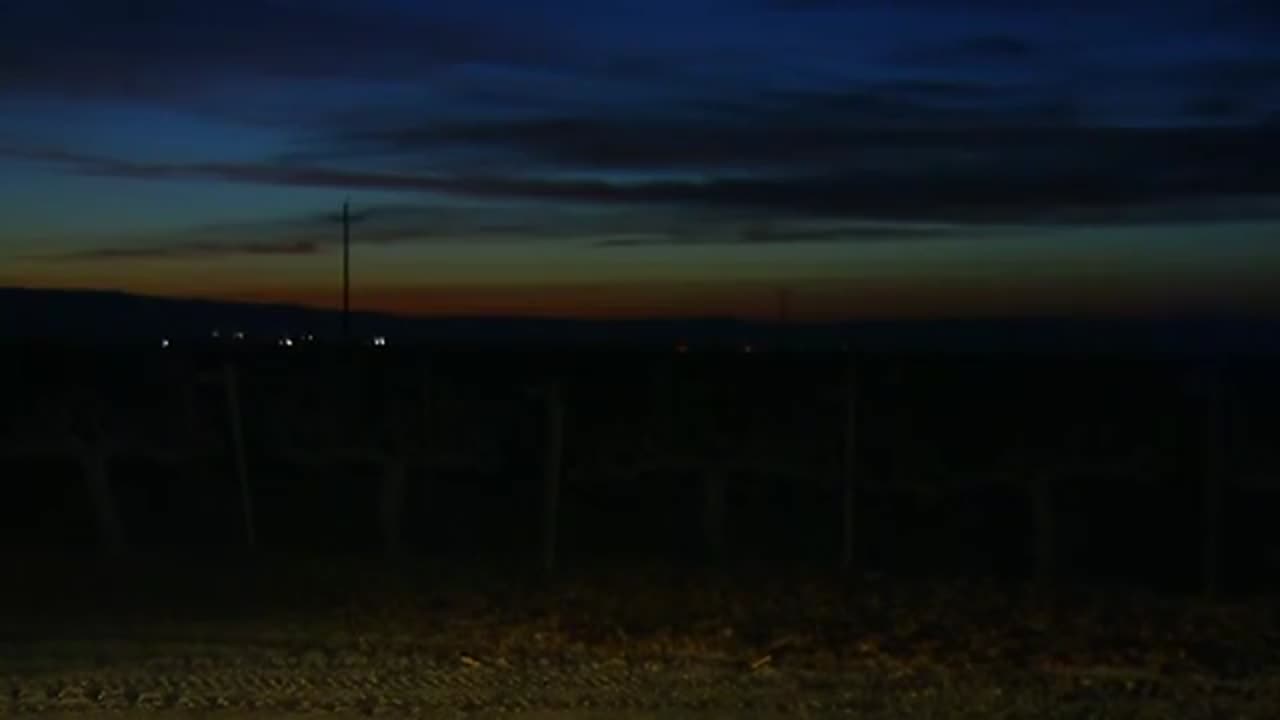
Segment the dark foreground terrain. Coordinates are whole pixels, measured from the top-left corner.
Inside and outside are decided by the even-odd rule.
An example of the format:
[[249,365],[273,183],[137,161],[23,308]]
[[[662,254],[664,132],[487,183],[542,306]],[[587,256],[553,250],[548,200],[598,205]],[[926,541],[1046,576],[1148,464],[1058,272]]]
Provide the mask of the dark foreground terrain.
[[360,559],[313,561],[277,558],[248,561],[134,558],[128,564],[84,565],[61,557],[7,559],[0,646],[0,716],[230,718],[498,715],[550,718],[629,717],[1083,718],[1088,717],[1273,718],[1280,705],[1280,612],[1272,599],[1209,603],[1129,591],[1040,590],[957,581],[905,582],[865,576],[846,581],[808,574],[758,576],[687,571],[587,571],[548,582],[491,566],[380,565]]
[[[383,352],[180,353],[154,352],[12,356],[0,416],[0,573],[0,716],[203,718],[519,716],[544,718],[843,717],[868,718],[1280,718],[1279,458],[1275,443],[1280,395],[1270,358],[1076,356],[890,356],[798,353],[498,354]],[[832,571],[836,566],[884,571],[884,576]],[[1249,600],[1194,601],[1197,593]]]

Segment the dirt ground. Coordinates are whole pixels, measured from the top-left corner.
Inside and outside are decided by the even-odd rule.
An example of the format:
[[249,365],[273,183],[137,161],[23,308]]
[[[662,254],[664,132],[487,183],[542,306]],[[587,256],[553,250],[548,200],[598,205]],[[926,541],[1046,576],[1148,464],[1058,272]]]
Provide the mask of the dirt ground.
[[[518,717],[522,720],[713,720],[742,718],[746,720],[793,720],[794,716],[775,712],[750,713],[734,712],[679,712],[665,711],[657,712],[604,710],[598,711],[583,710],[547,711],[532,711],[515,715],[498,711],[490,712],[445,711],[429,713],[430,718],[465,718],[469,720],[485,720]],[[317,713],[307,712],[249,711],[157,711],[147,713],[144,717],[154,720],[315,720]],[[364,720],[371,716],[363,712],[324,714],[325,720]],[[74,713],[46,713],[34,716],[44,720],[82,720],[86,715]],[[94,717],[127,718],[130,714],[126,713],[107,713]]]
[[0,716],[199,718],[388,717],[667,718],[751,717],[968,718],[1275,718],[1280,707],[1280,633],[1273,598],[1210,603],[1133,592],[1060,589],[1053,592],[970,582],[914,582],[775,574],[734,576],[656,571],[598,572],[546,581],[483,569],[272,561],[240,567],[134,563],[126,569],[26,567],[0,601]]

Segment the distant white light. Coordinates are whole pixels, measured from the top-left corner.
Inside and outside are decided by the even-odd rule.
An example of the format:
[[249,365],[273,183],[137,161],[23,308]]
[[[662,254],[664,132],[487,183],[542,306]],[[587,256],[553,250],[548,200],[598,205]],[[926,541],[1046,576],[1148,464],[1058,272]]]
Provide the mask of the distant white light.
[[166,348],[170,347],[170,340],[166,338],[167,339],[162,339],[161,344],[161,348]]
[[382,346],[386,346],[387,342],[386,338],[382,336],[378,336],[373,339],[373,345],[381,347]]
[[233,335],[235,340],[244,340],[245,336],[243,332],[237,330]]
[[314,342],[315,338],[313,334],[307,334],[304,339],[308,342]]
[[221,335],[220,331],[215,329],[216,330],[213,330],[211,334],[212,338],[216,339],[220,339]]
[[280,340],[279,344],[284,347],[291,347],[294,345],[294,341],[290,338],[286,337]]

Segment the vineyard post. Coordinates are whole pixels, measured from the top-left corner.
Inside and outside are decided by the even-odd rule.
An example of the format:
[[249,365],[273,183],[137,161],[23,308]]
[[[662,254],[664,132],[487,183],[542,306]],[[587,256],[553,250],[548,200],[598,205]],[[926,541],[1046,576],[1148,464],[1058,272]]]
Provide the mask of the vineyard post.
[[557,539],[564,450],[564,402],[562,382],[556,378],[548,387],[546,401],[546,446],[543,500],[542,545],[542,569],[548,573],[555,572],[557,556]]
[[394,454],[384,460],[382,464],[383,477],[379,511],[380,515],[379,519],[383,536],[384,554],[389,559],[399,558],[403,550],[403,530],[405,495],[407,491],[408,466],[403,458]]
[[1219,591],[1223,503],[1225,463],[1226,408],[1221,375],[1214,369],[1208,378],[1205,432],[1203,447],[1202,489],[1203,525],[1204,529],[1201,566],[1203,592],[1212,597]]
[[111,486],[109,469],[110,463],[110,453],[101,448],[85,448],[81,458],[82,470],[93,502],[102,549],[108,556],[117,557],[123,555],[128,548],[122,523]]
[[242,516],[247,548],[251,551],[256,548],[256,529],[252,496],[248,472],[247,452],[243,426],[243,420],[237,372],[233,364],[229,362],[224,365],[223,373],[233,453],[240,494]]
[[1055,515],[1053,507],[1053,479],[1051,474],[1046,468],[1032,467],[1021,471],[1031,473],[1029,480],[1030,499],[1033,522],[1035,560],[1034,573],[1037,584],[1043,588],[1052,584],[1056,575],[1056,551],[1055,547],[1056,531],[1054,523]]
[[845,384],[845,422],[843,444],[842,485],[842,533],[841,566],[846,573],[854,568],[855,560],[855,542],[857,463],[857,386],[858,378],[856,358],[850,354],[847,365]]
[[727,551],[727,508],[728,474],[726,470],[721,468],[711,468],[704,474],[704,534],[710,561],[716,568],[724,564]]

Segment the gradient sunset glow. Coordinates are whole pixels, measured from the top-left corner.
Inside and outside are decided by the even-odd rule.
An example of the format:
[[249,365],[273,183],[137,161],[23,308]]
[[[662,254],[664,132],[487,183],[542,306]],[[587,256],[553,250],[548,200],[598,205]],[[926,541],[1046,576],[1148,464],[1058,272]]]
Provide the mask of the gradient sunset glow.
[[0,7],[0,174],[8,208],[0,239],[0,285],[108,289],[169,296],[339,305],[341,231],[335,215],[348,198],[354,210],[355,308],[438,315],[773,317],[783,288],[798,319],[1036,315],[1078,312],[1119,315],[1229,309],[1280,311],[1280,122],[1280,10],[1264,2],[1098,2],[719,0],[671,2],[316,2],[132,3],[125,10],[89,0],[19,1]]

